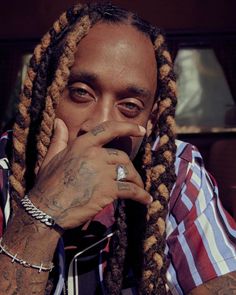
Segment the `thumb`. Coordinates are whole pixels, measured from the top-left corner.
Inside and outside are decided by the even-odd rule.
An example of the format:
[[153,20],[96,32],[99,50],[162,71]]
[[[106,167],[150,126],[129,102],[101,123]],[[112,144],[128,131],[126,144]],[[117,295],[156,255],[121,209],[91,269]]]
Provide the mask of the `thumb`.
[[68,131],[68,129],[66,125],[62,119],[56,118],[54,122],[54,131],[53,136],[51,140],[50,146],[47,153],[42,165],[40,169],[41,169],[47,165],[52,159],[54,157],[63,150],[67,147],[69,134]]

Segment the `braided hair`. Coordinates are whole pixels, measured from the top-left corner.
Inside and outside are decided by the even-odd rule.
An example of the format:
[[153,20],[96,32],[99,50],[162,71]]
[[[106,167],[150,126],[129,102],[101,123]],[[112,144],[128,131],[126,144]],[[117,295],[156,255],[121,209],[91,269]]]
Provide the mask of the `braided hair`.
[[[35,49],[29,65],[22,92],[13,130],[13,143],[12,174],[10,178],[13,198],[13,209],[16,204],[34,184],[36,174],[41,165],[50,144],[55,116],[55,112],[62,92],[66,86],[78,44],[83,37],[88,33],[90,28],[98,22],[111,23],[123,23],[134,26],[137,30],[148,36],[152,42],[154,47],[158,72],[157,79],[158,88],[155,99],[158,108],[151,114],[149,131],[135,160],[135,164],[145,182],[145,188],[153,197],[153,201],[149,208],[128,200],[125,205],[121,203],[118,207],[116,219],[116,233],[110,242],[110,256],[108,261],[104,280],[106,289],[108,294],[120,294],[128,264],[133,269],[140,294],[166,294],[166,272],[168,265],[165,253],[166,239],[165,221],[168,213],[168,203],[171,190],[176,179],[174,165],[176,149],[175,142],[175,128],[174,115],[176,103],[176,89],[172,63],[163,35],[161,31],[140,18],[135,14],[124,10],[111,4],[94,4],[76,5],[61,15]],[[137,225],[142,229],[137,231]]]

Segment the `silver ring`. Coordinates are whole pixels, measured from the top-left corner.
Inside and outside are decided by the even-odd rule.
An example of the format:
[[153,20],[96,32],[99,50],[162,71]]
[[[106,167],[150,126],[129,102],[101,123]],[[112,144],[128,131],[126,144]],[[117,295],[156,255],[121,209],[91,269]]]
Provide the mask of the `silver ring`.
[[125,180],[128,174],[127,168],[123,165],[118,165],[116,169],[117,177],[116,175],[116,180],[118,181]]

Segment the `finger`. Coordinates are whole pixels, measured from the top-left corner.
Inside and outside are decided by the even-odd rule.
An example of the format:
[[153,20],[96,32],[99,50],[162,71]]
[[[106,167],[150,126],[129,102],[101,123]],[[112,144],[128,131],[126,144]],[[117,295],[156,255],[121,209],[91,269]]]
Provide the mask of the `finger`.
[[[113,179],[118,181],[127,182],[131,182],[143,189],[144,187],[144,185],[141,177],[134,167],[132,163],[128,164],[129,165],[119,164],[113,165]],[[122,169],[124,174],[124,178],[118,180],[119,174],[118,176],[119,172],[118,170],[121,168]]]
[[146,191],[135,184],[129,182],[125,182],[117,181],[117,196],[122,199],[130,199],[146,205],[150,204],[153,200],[150,194]]
[[127,164],[131,161],[130,160],[129,156],[125,152],[118,149],[110,148],[98,148],[102,154],[101,156],[103,156],[104,160],[109,164],[119,164],[117,163]]
[[[105,148],[96,148],[94,149],[99,149],[96,154],[100,156],[102,160],[103,158],[108,164],[112,165],[112,173],[111,171],[114,180],[116,180],[118,175],[118,166],[122,166],[126,175],[125,177],[125,181],[130,181],[136,184],[142,188],[144,188],[144,185],[141,177],[135,168],[133,164],[130,159],[126,153],[117,149]],[[110,173],[110,170],[106,172]]]
[[52,159],[54,157],[63,150],[67,147],[68,141],[68,131],[67,127],[64,122],[64,121],[58,118],[56,118],[54,124],[54,131],[53,136],[51,140],[50,146],[44,160],[41,168],[45,167]]
[[[117,137],[122,137],[129,136],[138,137],[142,137],[146,134],[146,130],[143,126],[131,123],[126,122],[112,121],[107,121],[100,124],[93,129],[87,133],[83,135],[83,139],[83,140],[85,144],[87,141],[87,146],[102,146],[106,144],[112,140]],[[82,137],[81,137],[77,139],[79,141]]]

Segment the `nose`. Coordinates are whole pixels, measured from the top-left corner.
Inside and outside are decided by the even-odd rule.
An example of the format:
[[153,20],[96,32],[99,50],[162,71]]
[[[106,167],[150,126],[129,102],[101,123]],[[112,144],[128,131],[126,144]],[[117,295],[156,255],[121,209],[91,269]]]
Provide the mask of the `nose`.
[[86,121],[82,124],[81,128],[82,130],[87,132],[89,131],[101,123],[107,121],[115,120],[115,107],[113,103],[111,98],[109,99],[110,98],[105,99],[105,98],[97,102],[92,109],[90,114],[88,114],[88,117]]

